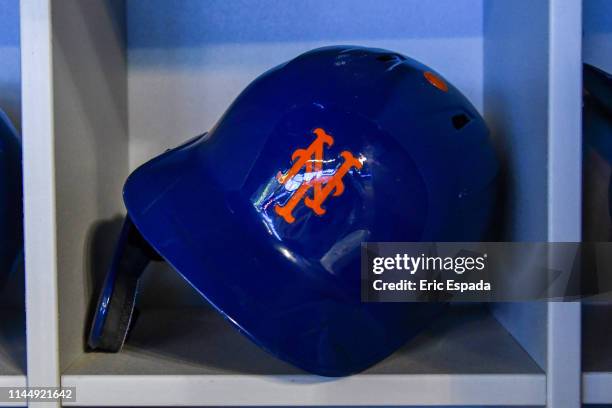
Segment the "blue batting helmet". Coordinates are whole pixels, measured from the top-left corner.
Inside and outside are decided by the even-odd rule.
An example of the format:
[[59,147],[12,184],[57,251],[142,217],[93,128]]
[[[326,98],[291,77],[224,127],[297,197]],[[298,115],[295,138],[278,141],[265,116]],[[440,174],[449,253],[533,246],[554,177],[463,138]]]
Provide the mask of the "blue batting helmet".
[[[583,74],[585,95],[584,102],[583,122],[584,132],[584,140],[589,146],[593,147],[609,166],[612,166],[612,75],[600,69],[588,64],[584,64]],[[608,195],[607,200],[608,216],[608,225],[611,218],[612,220],[612,177],[608,182]]]
[[394,52],[360,47],[336,46],[312,50],[263,74],[243,91],[211,131],[149,161],[131,174],[124,187],[124,199],[128,213],[113,262],[106,279],[89,337],[89,345],[95,349],[118,351],[124,342],[133,306],[137,280],[149,259],[159,254],[244,335],[272,354],[307,371],[326,376],[343,376],[360,371],[387,357],[429,322],[442,306],[434,304],[360,303],[360,246],[363,241],[481,241],[492,211],[498,165],[483,119],[462,93],[430,68]]
[[0,288],[15,269],[22,249],[22,189],[21,166],[21,152],[20,145],[16,130],[5,113],[0,109],[0,240]]

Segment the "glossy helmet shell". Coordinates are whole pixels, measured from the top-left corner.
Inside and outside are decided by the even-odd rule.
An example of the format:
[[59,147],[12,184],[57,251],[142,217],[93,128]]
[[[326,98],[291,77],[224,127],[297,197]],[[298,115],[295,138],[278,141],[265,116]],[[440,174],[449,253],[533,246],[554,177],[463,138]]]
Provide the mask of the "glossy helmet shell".
[[0,289],[16,267],[22,247],[22,192],[21,169],[21,151],[17,133],[6,114],[0,110]]
[[[589,64],[584,64],[584,70],[583,81],[584,85],[583,122],[584,142],[596,152],[603,162],[607,163],[608,168],[612,167],[612,74]],[[612,217],[612,176],[608,182],[607,200],[605,213],[596,210],[600,207],[598,202],[591,203],[591,191],[587,191],[585,206],[594,206],[587,211],[597,222],[585,225],[587,235],[591,234],[591,227],[595,232],[603,225],[610,227],[610,221]],[[608,230],[606,235],[598,236],[596,235],[590,238],[609,239],[612,230]]]
[[276,356],[309,372],[329,376],[340,376],[358,372],[385,358],[421,329],[440,309],[442,305],[407,303],[361,303],[360,298],[360,244],[365,241],[454,241],[483,239],[493,206],[497,163],[483,118],[460,92],[433,70],[411,59],[386,50],[341,46],[315,49],[265,73],[244,90],[210,132],[156,158],[137,169],[126,182],[123,195],[129,216],[147,242],[242,333]]

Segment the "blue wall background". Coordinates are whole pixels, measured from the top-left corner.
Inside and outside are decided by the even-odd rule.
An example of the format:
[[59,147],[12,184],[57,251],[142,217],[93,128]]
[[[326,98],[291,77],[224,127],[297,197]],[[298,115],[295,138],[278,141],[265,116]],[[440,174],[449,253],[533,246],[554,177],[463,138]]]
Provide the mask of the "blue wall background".
[[4,110],[9,116],[17,128],[21,130],[21,92],[20,57],[19,12],[19,0],[0,0],[0,108]]
[[206,0],[152,0],[127,2],[128,102],[129,110],[130,168],[134,168],[148,159],[194,135],[210,129],[241,90],[261,73],[310,49],[327,45],[343,44],[360,45],[392,49],[424,62],[440,72],[467,95],[478,109],[482,109],[483,25],[483,0],[388,0],[384,1],[358,0]]
[[257,42],[327,41],[331,42],[349,39],[363,39],[478,37],[482,35],[482,9],[480,0],[389,0],[380,2],[368,0],[263,0],[254,2],[249,0],[183,0],[179,2],[166,0],[128,2],[128,19],[140,24],[129,24],[129,47],[165,48],[202,46],[208,44],[232,42],[250,43]]
[[612,73],[612,1],[608,0],[583,0],[583,57],[584,61]]

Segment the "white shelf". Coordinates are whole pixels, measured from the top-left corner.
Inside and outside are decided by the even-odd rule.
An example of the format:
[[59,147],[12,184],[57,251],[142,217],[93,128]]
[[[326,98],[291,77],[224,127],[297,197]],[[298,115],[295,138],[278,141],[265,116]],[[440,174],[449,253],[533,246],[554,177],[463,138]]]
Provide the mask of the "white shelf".
[[584,372],[582,375],[582,398],[583,404],[612,404],[612,371],[607,372]]
[[158,310],[142,312],[124,350],[118,354],[86,353],[66,370],[62,377],[62,385],[78,387],[77,406],[164,405],[449,405],[541,405],[545,403],[545,376],[538,366],[483,307],[452,307],[426,331],[387,359],[361,374],[341,379],[331,379],[305,374],[269,356],[236,331],[215,312],[208,309]]

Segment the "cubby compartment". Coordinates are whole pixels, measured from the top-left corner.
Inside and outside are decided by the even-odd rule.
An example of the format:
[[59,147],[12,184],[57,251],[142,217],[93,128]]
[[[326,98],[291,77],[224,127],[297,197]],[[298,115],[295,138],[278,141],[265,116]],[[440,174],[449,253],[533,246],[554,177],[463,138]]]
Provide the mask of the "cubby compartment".
[[600,303],[583,304],[582,326],[583,330],[583,352],[582,356],[583,368],[583,401],[587,404],[612,404],[612,304]]
[[[607,144],[606,139],[612,140],[612,124],[606,132],[605,127],[596,127],[585,111],[584,154],[584,186],[583,190],[584,210],[584,239],[590,241],[610,241],[612,237],[612,223],[609,193],[612,162],[612,151],[606,147],[612,144]],[[582,320],[583,402],[589,404],[612,404],[612,302],[588,302],[583,304]],[[583,0],[583,62],[608,73],[612,73],[612,3],[604,0]]]
[[477,306],[455,307],[433,323],[429,328],[388,358],[361,374],[341,379],[333,379],[308,375],[271,357],[233,329],[214,311],[207,308],[171,308],[143,311],[127,345],[119,354],[90,353],[81,357],[69,366],[63,378],[63,385],[78,387],[80,405],[118,404],[139,405],[172,405],[186,401],[194,405],[398,405],[403,404],[434,405],[465,404],[498,405],[511,400],[514,405],[544,404],[545,379],[541,369],[510,334],[484,308]]
[[[1,263],[0,278],[0,387],[11,387],[24,386],[26,382],[25,292],[24,287],[24,272],[22,252]],[[21,91],[19,1],[3,0],[0,3],[0,15],[2,19],[0,26],[0,109],[5,113],[12,125],[21,135]],[[6,240],[15,240],[14,236],[3,235],[2,245],[9,245]],[[3,231],[6,220],[2,219]],[[2,180],[2,185],[6,186],[6,181]],[[10,267],[7,262],[12,262]],[[13,156],[10,160],[16,160]]]
[[[145,161],[211,128],[240,91],[262,72],[314,47],[337,44],[354,44],[391,49],[428,64],[457,86],[485,117],[503,165],[503,209],[496,220],[502,241],[577,240],[579,198],[580,180],[558,173],[560,161],[571,169],[580,167],[579,61],[580,1],[476,0],[339,0],[255,1],[241,0],[123,1],[37,0],[26,5],[28,26],[49,41],[29,44],[37,51],[29,56],[31,87],[40,75],[51,81],[37,102],[31,89],[32,114],[40,109],[43,119],[34,125],[44,147],[30,145],[30,159],[34,169],[28,183],[49,185],[29,207],[30,228],[49,238],[52,245],[40,245],[33,236],[30,257],[37,273],[46,274],[43,282],[32,282],[33,293],[47,293],[34,312],[37,319],[59,312],[59,321],[33,326],[31,333],[48,335],[46,344],[33,348],[39,357],[59,349],[58,361],[38,365],[41,383],[76,387],[79,406],[168,405],[545,405],[562,397],[566,402],[578,398],[576,385],[551,362],[551,352],[577,354],[578,341],[565,334],[580,325],[577,305],[521,304],[454,306],[395,354],[362,374],[340,379],[314,377],[277,361],[251,343],[214,312],[170,268],[159,265],[146,270],[138,306],[139,314],[125,348],[118,354],[88,352],[85,341],[95,296],[109,263],[124,211],[121,190],[127,175]],[[559,83],[568,84],[569,99],[555,91]],[[571,357],[569,375],[579,376],[579,365]]]

